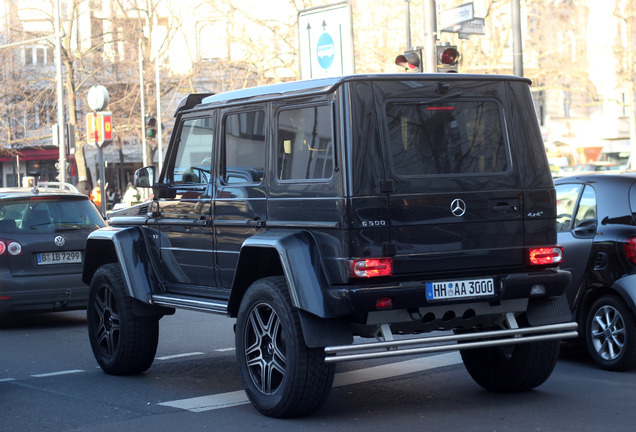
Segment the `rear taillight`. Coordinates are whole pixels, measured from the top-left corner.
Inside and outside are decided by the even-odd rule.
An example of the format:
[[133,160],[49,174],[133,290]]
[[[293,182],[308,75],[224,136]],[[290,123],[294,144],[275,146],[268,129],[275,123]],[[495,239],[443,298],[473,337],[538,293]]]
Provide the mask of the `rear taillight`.
[[548,247],[544,247],[532,248],[528,250],[528,260],[531,265],[554,265],[563,262],[563,248],[560,246],[552,246]]
[[355,259],[351,260],[351,276],[358,278],[365,278],[385,276],[392,276],[392,258],[362,258],[360,259]]
[[19,255],[21,252],[21,245],[15,241],[3,239],[0,239],[0,256],[6,253],[13,255]]
[[628,239],[623,243],[623,247],[627,260],[631,263],[635,265],[636,265],[636,237],[633,237]]

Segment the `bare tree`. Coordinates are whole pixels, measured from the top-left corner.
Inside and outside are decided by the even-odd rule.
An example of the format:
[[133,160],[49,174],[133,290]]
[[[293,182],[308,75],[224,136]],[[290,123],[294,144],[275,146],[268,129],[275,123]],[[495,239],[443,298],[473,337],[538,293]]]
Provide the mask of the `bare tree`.
[[633,1],[629,0],[616,0],[615,4],[614,15],[617,19],[619,23],[616,39],[615,51],[617,55],[618,65],[617,73],[619,81],[619,85],[624,88],[626,95],[625,108],[628,113],[629,131],[632,158],[631,159],[631,169],[636,169],[636,149],[636,100],[635,96],[636,86],[635,82],[636,60],[634,51],[635,43],[634,39],[636,35],[636,8]]

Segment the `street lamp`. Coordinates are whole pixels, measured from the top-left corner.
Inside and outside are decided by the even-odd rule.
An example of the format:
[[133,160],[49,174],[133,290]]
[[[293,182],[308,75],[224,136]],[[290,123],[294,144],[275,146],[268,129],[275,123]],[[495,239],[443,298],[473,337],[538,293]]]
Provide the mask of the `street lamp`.
[[60,18],[61,9],[60,0],[55,0],[55,15],[54,22],[56,37],[56,81],[57,103],[57,125],[56,130],[59,149],[59,182],[67,182],[66,171],[66,159],[65,124],[62,77],[62,52],[61,48],[62,44],[61,38],[62,38]]

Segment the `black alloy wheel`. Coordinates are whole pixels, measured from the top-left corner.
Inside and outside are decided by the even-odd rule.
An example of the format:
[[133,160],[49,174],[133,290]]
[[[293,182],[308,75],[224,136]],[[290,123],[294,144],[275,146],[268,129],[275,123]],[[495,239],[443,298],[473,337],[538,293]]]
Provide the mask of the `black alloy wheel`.
[[101,368],[107,373],[115,375],[124,375],[140,373],[148,369],[153,362],[158,343],[158,316],[135,316],[133,312],[133,299],[127,296],[121,270],[118,264],[108,264],[99,268],[92,279],[90,287],[87,314],[89,337],[93,353]]
[[322,406],[330,391],[334,376],[335,366],[324,363],[324,350],[320,348],[310,348],[306,346],[300,323],[299,312],[292,307],[287,286],[284,277],[269,277],[254,282],[247,291],[242,301],[237,318],[236,337],[236,350],[240,376],[245,390],[253,406],[262,414],[273,417],[294,417],[309,414]]

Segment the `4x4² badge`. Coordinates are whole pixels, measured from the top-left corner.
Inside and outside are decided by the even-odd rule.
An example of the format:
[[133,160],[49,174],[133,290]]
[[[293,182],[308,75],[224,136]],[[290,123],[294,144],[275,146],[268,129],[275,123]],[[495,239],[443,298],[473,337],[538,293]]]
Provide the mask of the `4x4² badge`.
[[466,210],[466,206],[465,202],[461,199],[455,199],[451,202],[450,209],[451,211],[454,216],[459,217],[463,216],[465,214]]

